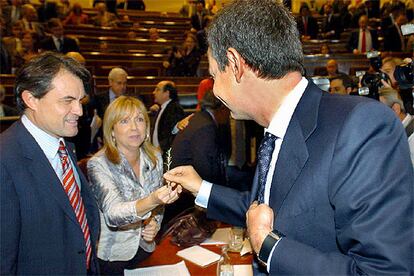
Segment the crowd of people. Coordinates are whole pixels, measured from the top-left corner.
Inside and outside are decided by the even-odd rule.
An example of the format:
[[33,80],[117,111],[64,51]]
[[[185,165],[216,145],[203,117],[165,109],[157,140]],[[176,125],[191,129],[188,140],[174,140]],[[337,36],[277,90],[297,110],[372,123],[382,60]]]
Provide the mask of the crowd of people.
[[[413,214],[414,148],[413,84],[403,83],[394,73],[402,65],[412,66],[412,61],[390,56],[371,64],[364,75],[352,76],[339,70],[341,65],[334,55],[316,75],[305,71],[302,45],[312,38],[340,39],[345,29],[360,26],[349,36],[349,53],[359,54],[379,50],[406,53],[408,37],[393,37],[401,44],[398,49],[386,48],[388,42],[380,43],[378,37],[386,37],[390,30],[412,20],[412,6],[393,1],[379,9],[369,0],[355,8],[347,1],[327,1],[320,10],[323,22],[311,17],[315,9],[307,4],[300,5],[300,16],[294,17],[282,1],[264,0],[235,0],[218,11],[214,1],[196,1],[191,18],[192,29],[185,33],[182,45],[167,50],[166,77],[153,87],[153,105],[145,106],[143,100],[127,94],[128,70],[114,65],[108,75],[108,90],[92,92],[90,75],[76,39],[64,35],[65,24],[83,24],[93,22],[97,26],[118,26],[119,19],[114,8],[101,1],[96,3],[97,15],[90,19],[78,4],[63,0],[60,6],[44,0],[36,10],[30,3],[14,0],[2,10],[7,36],[2,39],[1,52],[10,53],[10,67],[16,78],[14,91],[20,118],[0,135],[0,274],[103,275],[124,275],[124,269],[134,269],[156,249],[155,239],[164,225],[182,211],[193,206],[203,209],[208,218],[245,228],[254,252],[253,269],[255,275],[272,275],[413,274],[414,228]],[[210,77],[201,81],[197,93],[198,107],[191,115],[180,104],[177,86],[169,76],[196,77],[199,62],[204,55],[208,57]],[[310,74],[325,77],[330,83],[328,94],[311,81]],[[5,91],[0,85],[0,115],[17,115],[16,110],[3,104]],[[368,29],[372,18],[382,18],[380,29]],[[374,76],[378,82],[370,86],[363,83],[366,76]],[[387,11],[392,11],[391,24],[384,23]],[[135,1],[122,1],[123,8],[133,7]],[[369,98],[361,96],[367,87]]]

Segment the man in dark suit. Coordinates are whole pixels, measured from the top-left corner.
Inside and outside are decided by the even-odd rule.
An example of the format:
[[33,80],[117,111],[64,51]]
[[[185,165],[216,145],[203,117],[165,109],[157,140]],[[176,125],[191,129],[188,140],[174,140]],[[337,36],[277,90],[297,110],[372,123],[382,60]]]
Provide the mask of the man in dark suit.
[[47,25],[49,30],[52,35],[48,37],[41,41],[40,45],[41,49],[49,51],[53,51],[65,54],[69,52],[79,52],[79,47],[76,41],[70,37],[64,36],[64,31],[63,26],[60,20],[61,19],[53,18],[49,20]]
[[99,273],[95,252],[99,229],[99,213],[95,200],[89,190],[86,179],[77,165],[72,145],[63,138],[72,137],[78,132],[77,122],[82,113],[81,100],[85,95],[84,87],[90,79],[89,72],[72,59],[53,53],[46,53],[35,58],[22,67],[16,76],[16,97],[18,105],[25,115],[0,135],[0,213],[0,274],[9,275],[82,275]]
[[[201,110],[195,113],[190,120],[188,125],[181,131],[177,135],[172,143],[171,152],[172,161],[171,168],[183,165],[192,165],[197,171],[203,179],[215,183],[226,185],[225,167],[230,148],[230,133],[228,130],[228,120],[229,114],[228,109],[215,97],[211,89],[203,97],[201,103]],[[186,192],[181,194],[179,199],[175,202],[165,207],[163,225],[169,221],[169,220],[188,208],[194,206],[194,198],[191,193]]]
[[14,0],[10,1],[10,4],[6,5],[2,8],[2,15],[5,21],[5,24],[7,29],[11,29],[11,26],[16,22],[21,19],[22,15],[22,1],[20,0]]
[[171,145],[176,133],[178,132],[177,123],[185,117],[184,111],[178,101],[178,94],[175,83],[171,81],[162,81],[157,84],[153,93],[155,104],[150,107],[150,111],[157,112],[152,135],[152,143],[156,146],[160,148],[165,157],[166,152],[171,148]]
[[339,39],[340,35],[343,30],[341,19],[338,15],[334,14],[332,5],[330,3],[326,3],[324,6],[324,15],[325,17],[322,24],[321,30],[321,34],[322,38],[329,39]]
[[[196,196],[196,204],[207,208],[207,216],[235,225],[246,226],[252,247],[257,254],[262,266],[254,262],[255,273],[263,272],[272,275],[348,275],[413,274],[412,252],[414,252],[413,189],[414,176],[410,160],[407,139],[401,124],[389,108],[378,102],[364,97],[332,95],[324,92],[304,77],[302,49],[294,20],[289,12],[276,0],[236,0],[222,9],[212,22],[208,31],[209,49],[208,53],[210,73],[215,80],[213,93],[231,109],[233,117],[240,119],[252,119],[267,129],[259,150],[257,170],[251,191],[244,193],[203,181],[191,166],[177,167],[164,175],[167,181],[179,183]],[[241,32],[244,39],[238,38]]]
[[378,39],[378,35],[376,30],[370,29],[368,27],[368,17],[365,15],[361,15],[358,22],[359,28],[357,31],[352,32],[348,44],[348,49],[355,54],[363,54],[370,51],[379,49]]
[[318,34],[319,29],[318,24],[316,20],[311,14],[309,8],[307,4],[303,4],[300,8],[300,14],[297,18],[297,26],[302,39],[316,39]]
[[119,67],[115,67],[111,69],[108,75],[109,90],[103,91],[99,93],[95,96],[96,105],[98,116],[103,119],[105,111],[108,105],[114,100],[118,97],[125,94],[127,86],[127,82],[128,74],[125,70]]
[[57,3],[53,1],[41,0],[39,0],[40,4],[37,8],[37,10],[38,18],[39,22],[46,22],[50,19],[59,17],[58,16],[58,10]]
[[406,50],[406,39],[403,35],[401,31],[401,26],[407,23],[407,18],[405,14],[401,13],[400,13],[395,20],[395,23],[388,27],[384,32],[384,51],[402,52]]
[[203,0],[199,0],[196,5],[196,12],[195,14],[191,16],[191,25],[195,30],[199,31],[203,29],[207,26],[209,20],[207,16],[208,16],[207,12],[204,6],[204,2]]

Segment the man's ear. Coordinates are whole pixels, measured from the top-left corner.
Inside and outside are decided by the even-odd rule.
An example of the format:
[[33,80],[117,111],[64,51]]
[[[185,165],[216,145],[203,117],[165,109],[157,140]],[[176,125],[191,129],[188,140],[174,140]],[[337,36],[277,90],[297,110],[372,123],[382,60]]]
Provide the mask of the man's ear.
[[393,103],[393,105],[391,107],[394,112],[399,116],[401,113],[401,108],[400,104],[396,103]]
[[24,102],[27,107],[33,110],[36,110],[37,108],[37,104],[39,99],[33,96],[33,95],[30,91],[26,90],[24,90],[21,96]]
[[235,77],[237,82],[239,83],[244,72],[244,67],[245,65],[244,60],[235,48],[229,48],[226,53],[230,68],[232,71]]

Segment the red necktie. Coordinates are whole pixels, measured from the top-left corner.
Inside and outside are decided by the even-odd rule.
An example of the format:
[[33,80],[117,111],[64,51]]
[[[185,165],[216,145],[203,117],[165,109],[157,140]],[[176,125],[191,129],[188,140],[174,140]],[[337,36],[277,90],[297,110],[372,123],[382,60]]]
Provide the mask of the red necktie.
[[66,151],[65,146],[61,140],[58,152],[62,164],[63,172],[63,177],[62,184],[64,189],[68,196],[71,205],[75,213],[77,219],[82,230],[84,236],[86,247],[86,259],[87,269],[89,269],[92,250],[91,248],[90,233],[89,227],[87,221],[85,210],[82,199],[80,195],[80,191],[75,179],[73,170]]
[[361,53],[365,53],[366,51],[366,35],[365,30],[362,30],[362,36],[361,49]]

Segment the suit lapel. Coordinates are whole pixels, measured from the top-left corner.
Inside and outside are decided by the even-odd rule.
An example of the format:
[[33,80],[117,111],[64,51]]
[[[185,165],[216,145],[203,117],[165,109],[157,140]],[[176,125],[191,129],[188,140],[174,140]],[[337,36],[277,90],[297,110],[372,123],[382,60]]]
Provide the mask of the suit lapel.
[[75,214],[61,183],[50,163],[38,144],[22,124],[19,120],[18,131],[18,139],[25,157],[27,160],[27,167],[32,174],[35,181],[31,183],[27,185],[38,185],[40,191],[48,191],[48,195],[55,200],[58,206],[60,206],[70,219],[77,223],[78,223]]
[[292,187],[306,162],[308,158],[308,152],[301,128],[298,121],[294,115],[289,125],[289,129],[286,134],[279,153],[274,174],[273,176],[272,185],[269,202],[272,202],[273,208],[277,213],[284,199]]
[[271,203],[275,212],[278,212],[284,200],[301,172],[307,161],[309,156],[306,141],[316,127],[319,105],[321,94],[320,90],[314,85],[312,81],[310,81],[294,113],[290,122],[279,153],[274,174],[273,176],[269,202]]

